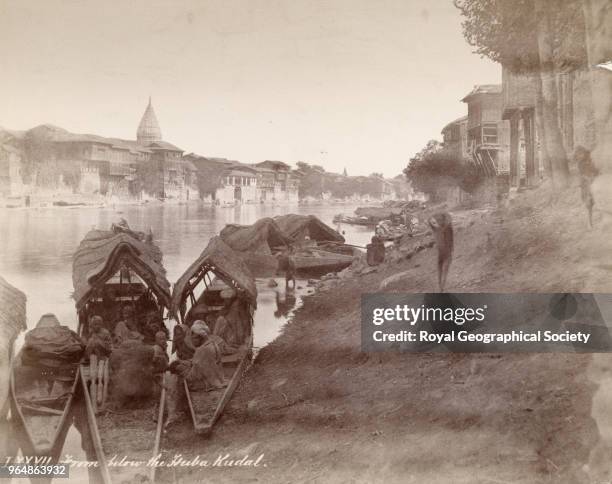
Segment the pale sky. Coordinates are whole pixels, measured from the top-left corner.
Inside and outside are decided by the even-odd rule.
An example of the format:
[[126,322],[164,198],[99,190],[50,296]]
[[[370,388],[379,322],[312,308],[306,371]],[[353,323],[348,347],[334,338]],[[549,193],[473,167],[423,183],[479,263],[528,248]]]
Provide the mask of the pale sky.
[[12,129],[26,129],[49,122],[75,132],[134,139],[137,126],[151,94],[164,139],[189,152],[240,160],[249,163],[268,159],[322,164],[329,171],[341,172],[345,166],[351,175],[381,171],[391,177],[401,172],[410,157],[432,138],[440,138],[440,130],[446,123],[466,113],[466,105],[459,101],[476,84],[501,82],[501,67],[472,53],[461,33],[461,17],[450,0],[0,0],[0,126]]

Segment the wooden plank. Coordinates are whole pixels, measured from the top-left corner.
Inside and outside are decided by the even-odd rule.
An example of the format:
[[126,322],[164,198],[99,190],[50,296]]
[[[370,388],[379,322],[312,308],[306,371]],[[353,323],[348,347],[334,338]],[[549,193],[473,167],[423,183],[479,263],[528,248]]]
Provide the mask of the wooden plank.
[[231,380],[216,410],[210,425],[212,427],[216,422],[219,419],[237,387],[239,382],[242,378],[243,373],[249,358],[250,349],[252,348],[253,340],[253,336],[250,334],[246,350],[241,361],[237,367]]
[[83,371],[81,374],[81,381],[87,414],[87,418],[90,430],[92,441],[98,462],[98,467],[102,481],[102,484],[112,484],[112,480],[110,475],[103,448],[94,410],[91,402],[91,398],[88,387],[88,382],[84,375]]
[[[163,374],[162,383],[162,387],[159,404],[157,426],[153,450],[152,457],[154,458],[160,453],[162,436],[163,436],[164,424],[164,418],[166,398],[166,378],[167,372]],[[155,482],[157,471],[157,467],[152,465],[150,473],[150,478],[151,482]]]
[[56,409],[40,405],[30,405],[26,403],[22,403],[21,406],[22,410],[26,410],[30,413],[36,413],[42,415],[49,415],[62,416],[64,412]]
[[108,396],[108,390],[110,381],[109,368],[109,360],[107,359],[103,361],[105,361],[104,368],[103,380],[104,384],[103,390],[102,407],[104,408],[106,405],[107,400]]
[[97,363],[97,356],[93,353],[90,357],[90,370],[89,374],[91,387],[91,403],[93,407],[94,413],[95,415],[98,411],[97,406],[97,378],[98,374]]
[[186,381],[183,378],[184,388],[187,399],[188,405],[192,419],[192,423],[196,434],[200,434],[199,428],[200,426],[198,421],[197,416],[191,395],[191,392]]
[[246,346],[243,350],[242,356],[239,363],[236,367],[234,371],[231,379],[221,396],[217,401],[213,415],[207,422],[200,422],[195,404],[192,397],[192,393],[188,386],[186,381],[184,381],[184,386],[186,394],[195,433],[199,435],[206,435],[210,433],[214,425],[222,414],[227,404],[231,399],[236,389],[248,362],[250,351],[252,347],[253,338],[251,334]]
[[98,369],[97,392],[97,402],[98,408],[102,408],[103,397],[104,387],[104,382],[105,368],[107,360],[105,359],[100,359],[98,365]]
[[[74,375],[74,380],[67,397],[64,396],[60,397],[65,399],[64,408],[60,411],[48,408],[53,411],[43,411],[43,415],[47,416],[50,422],[52,421],[55,429],[48,444],[42,445],[37,444],[36,437],[24,411],[29,406],[38,409],[46,407],[42,402],[51,403],[57,402],[58,398],[42,398],[37,400],[25,402],[19,401],[16,387],[15,374],[17,366],[16,361],[20,361],[20,357],[13,360],[10,377],[10,394],[13,413],[13,418],[17,419],[25,434],[28,440],[27,446],[31,448],[25,451],[34,455],[40,455],[50,456],[57,459],[67,432],[69,423],[68,416],[71,415],[71,409],[79,379],[80,372],[77,370]],[[39,410],[35,412],[40,415]],[[39,429],[41,424],[38,423]]]

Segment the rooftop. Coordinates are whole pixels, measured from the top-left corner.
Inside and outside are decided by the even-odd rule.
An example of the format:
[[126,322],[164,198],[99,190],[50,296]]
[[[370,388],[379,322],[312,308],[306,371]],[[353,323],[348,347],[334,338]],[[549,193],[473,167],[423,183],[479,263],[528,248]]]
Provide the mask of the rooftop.
[[486,84],[484,85],[478,85],[474,86],[473,90],[468,94],[460,101],[464,102],[468,102],[472,97],[483,94],[502,94],[502,84]]
[[287,170],[287,171],[291,169],[290,165],[281,161],[266,160],[264,161],[256,164],[256,166],[266,168],[270,168],[274,170]]

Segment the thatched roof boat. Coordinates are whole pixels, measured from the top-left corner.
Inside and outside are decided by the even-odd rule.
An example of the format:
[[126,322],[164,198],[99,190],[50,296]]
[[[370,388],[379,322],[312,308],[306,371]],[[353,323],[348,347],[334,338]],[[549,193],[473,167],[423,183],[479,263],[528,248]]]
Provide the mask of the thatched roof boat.
[[[79,329],[86,336],[89,319],[92,315],[101,315],[107,326],[117,322],[117,314],[124,304],[132,305],[138,314],[145,315],[152,311],[157,312],[163,317],[165,310],[169,309],[171,300],[171,290],[162,261],[162,251],[144,233],[131,230],[124,221],[117,225],[113,224],[110,231],[92,230],[85,237],[76,251],[73,262],[73,280],[75,304],[79,315]],[[110,412],[100,421],[99,414],[105,407],[114,387],[110,383],[109,359],[91,355],[88,365],[81,365],[81,382],[85,398],[87,418],[91,432],[93,445],[99,465],[102,482],[108,484],[112,481],[122,481],[127,477],[122,474],[125,469],[108,465],[107,456],[127,451],[114,445],[120,434],[138,432],[142,441],[152,444],[150,448],[142,450],[137,457],[150,458],[159,452],[163,426],[163,414],[166,397],[165,390],[161,389],[158,396],[154,393],[151,399],[140,402],[136,409],[131,411],[129,426],[124,417]],[[149,417],[157,404],[161,413],[156,424]],[[150,478],[154,478],[156,468],[152,466]]]
[[231,224],[222,229],[219,236],[225,244],[235,251],[240,258],[245,262],[252,273],[258,277],[268,277],[276,274],[278,266],[278,260],[273,255],[275,250],[287,248],[292,242],[280,229],[274,220],[270,218],[264,218],[251,225],[243,225]]
[[[294,256],[297,271],[308,275],[321,274],[332,271],[341,270],[352,263],[352,249],[349,249],[349,254],[339,251],[345,239],[338,233],[313,216],[301,216],[293,214],[274,218],[264,218],[249,226],[228,225],[221,231],[220,236],[226,244],[236,251],[241,259],[245,262],[253,274],[259,277],[273,276],[277,274],[279,264],[276,255],[291,245],[296,246],[297,251]],[[314,237],[311,247],[301,247],[306,235]]]
[[[73,276],[74,297],[77,310],[80,315],[79,322],[83,324],[81,314],[89,303],[96,299],[101,300],[104,296],[105,286],[123,270],[129,277],[135,275],[144,283],[145,289],[153,295],[160,306],[168,308],[170,304],[170,284],[166,278],[166,272],[162,264],[162,254],[159,248],[151,242],[145,242],[127,232],[93,230],[88,233],[80,244],[74,256],[73,263]],[[135,284],[133,280],[125,281],[120,278],[119,283]]]
[[195,287],[210,273],[238,292],[242,297],[246,298],[254,308],[257,304],[257,291],[253,275],[246,264],[232,248],[219,237],[213,237],[203,252],[188,268],[175,284],[170,309],[173,315],[185,316],[181,309]]
[[[10,284],[0,276],[0,328],[10,328],[8,332],[14,332],[17,334],[27,328],[26,323],[26,298],[25,294]],[[7,333],[3,332],[3,336]]]
[[212,312],[219,308],[215,304],[223,293],[229,289],[237,297],[236,302],[246,309],[243,323],[247,329],[245,339],[235,352],[221,357],[222,370],[227,384],[224,388],[209,390],[192,390],[185,381],[184,386],[187,397],[195,434],[206,435],[210,433],[236,389],[252,356],[253,336],[252,329],[253,315],[257,302],[257,292],[254,278],[247,266],[236,253],[219,237],[214,237],[200,256],[186,271],[177,282],[174,287],[171,309],[173,313],[179,315],[181,323],[189,323],[189,311],[203,304]]
[[311,240],[319,242],[333,242],[344,243],[345,239],[340,233],[324,223],[318,217],[311,215],[304,215],[289,214],[285,215],[273,217],[276,224],[285,235],[295,241],[299,241],[303,240],[307,237]]
[[262,254],[271,254],[274,248],[279,248],[288,246],[292,241],[280,228],[273,218],[263,218],[251,225],[244,225],[232,224],[226,225],[219,234],[221,239],[230,247],[239,252],[250,252]]
[[26,330],[26,298],[25,294],[10,284],[0,276],[0,418],[5,417],[8,411],[10,361],[13,354],[13,347],[15,340],[20,332]]

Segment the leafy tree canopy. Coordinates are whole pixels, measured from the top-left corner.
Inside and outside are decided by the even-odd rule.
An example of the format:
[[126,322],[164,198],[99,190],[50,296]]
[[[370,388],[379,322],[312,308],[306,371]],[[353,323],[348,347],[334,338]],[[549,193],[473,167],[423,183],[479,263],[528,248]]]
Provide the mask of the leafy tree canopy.
[[575,69],[585,66],[586,60],[585,27],[580,0],[454,0],[454,4],[460,11],[464,19],[462,23],[464,37],[470,45],[476,48],[475,52],[496,62],[501,63],[515,72],[528,72],[537,71],[540,67],[537,38],[538,32],[538,18],[536,11],[546,19],[550,28],[555,34],[552,39],[552,46],[555,69]]

